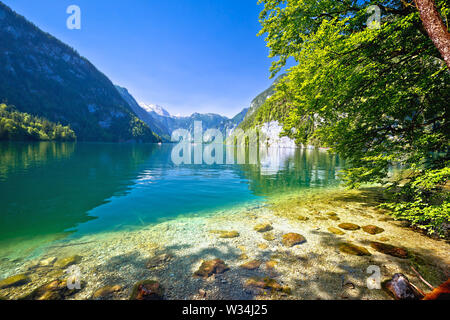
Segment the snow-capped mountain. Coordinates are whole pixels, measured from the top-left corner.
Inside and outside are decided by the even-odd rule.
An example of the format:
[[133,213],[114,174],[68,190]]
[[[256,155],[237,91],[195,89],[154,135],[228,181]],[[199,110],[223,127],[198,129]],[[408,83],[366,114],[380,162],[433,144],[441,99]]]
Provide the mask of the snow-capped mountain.
[[140,102],[139,105],[145,110],[150,113],[154,112],[155,113],[160,116],[167,117],[171,117],[171,114],[166,110],[162,107],[158,105],[154,104],[148,104]]

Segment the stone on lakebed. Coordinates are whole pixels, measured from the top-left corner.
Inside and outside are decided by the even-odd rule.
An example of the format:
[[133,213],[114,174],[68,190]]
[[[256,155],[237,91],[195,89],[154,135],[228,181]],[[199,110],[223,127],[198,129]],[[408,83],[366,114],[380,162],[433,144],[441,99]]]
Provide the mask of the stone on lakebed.
[[258,232],[265,232],[273,230],[273,228],[271,224],[269,223],[261,223],[263,224],[259,224],[254,227],[254,230]]
[[217,230],[211,230],[210,233],[214,234],[218,234],[220,238],[225,238],[223,239],[231,238],[235,238],[240,236],[239,232],[235,231],[231,231]]
[[344,242],[346,243],[341,243],[339,246],[339,250],[342,252],[353,255],[360,256],[370,256],[371,254],[368,250],[363,247],[358,246],[350,243]]
[[263,234],[263,239],[267,241],[271,241],[275,240],[275,237],[273,233],[272,232],[268,232]]
[[82,259],[82,257],[78,255],[73,255],[75,256],[71,256],[59,259],[56,261],[55,266],[61,268],[66,268],[72,265],[74,265],[80,263]]
[[360,229],[360,226],[357,225],[352,223],[342,223],[338,225],[341,229],[353,231]]
[[283,245],[284,245],[288,247],[292,247],[295,245],[303,243],[306,241],[305,237],[297,233],[290,233],[283,235],[282,241]]
[[240,267],[247,270],[254,270],[259,268],[261,264],[261,262],[257,260],[254,260],[250,261],[241,265]]
[[406,259],[410,256],[407,250],[402,248],[387,244],[378,242],[371,242],[371,247],[377,251],[385,254],[404,259]]
[[266,278],[258,277],[253,277],[255,278],[248,279],[245,284],[244,286],[248,288],[253,288],[259,290],[259,291],[264,290],[269,290],[272,292],[282,292],[287,294],[291,294],[291,289],[289,287],[280,285],[276,280],[271,278],[265,277]]
[[194,274],[194,276],[199,277],[207,278],[212,275],[215,274],[220,274],[225,272],[229,270],[229,268],[225,263],[223,260],[219,259],[213,259],[215,260],[203,261],[200,267]]
[[118,291],[122,290],[122,286],[118,285],[113,285],[115,286],[105,286],[95,291],[95,292],[93,295],[93,299],[97,299],[106,297],[116,292],[120,292]]
[[374,235],[384,232],[384,229],[376,226],[374,225],[367,225],[362,227],[363,231],[365,231],[367,233]]
[[132,290],[129,300],[163,300],[164,291],[162,287],[158,281],[152,280],[145,280],[139,282],[135,284]]
[[7,278],[0,281],[0,289],[5,289],[7,288],[21,286],[26,284],[32,280],[25,274],[19,274]]
[[172,260],[173,258],[173,256],[169,254],[165,253],[157,256],[155,256],[151,258],[147,261],[146,266],[148,269],[152,269],[164,266],[166,264]]
[[330,228],[329,226],[328,231],[336,235],[343,235],[346,233],[337,228],[331,227]]
[[20,299],[27,300],[63,300],[68,297],[76,293],[81,290],[85,286],[85,282],[81,282],[80,289],[75,288],[69,289],[67,284],[67,280],[55,280],[42,286],[34,290],[29,294]]

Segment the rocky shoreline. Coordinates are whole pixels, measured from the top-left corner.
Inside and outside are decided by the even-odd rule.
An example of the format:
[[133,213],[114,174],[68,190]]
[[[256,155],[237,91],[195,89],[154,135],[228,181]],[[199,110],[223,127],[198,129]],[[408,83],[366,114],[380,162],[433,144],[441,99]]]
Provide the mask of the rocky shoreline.
[[[232,299],[392,299],[385,290],[367,289],[368,266],[379,266],[383,282],[396,273],[403,273],[423,291],[429,291],[412,270],[411,265],[434,287],[448,279],[450,272],[449,242],[430,238],[407,227],[400,221],[394,221],[383,211],[376,208],[378,194],[372,190],[353,191],[339,190],[326,190],[316,193],[292,194],[269,198],[265,206],[249,207],[198,217],[184,217],[148,226],[138,230],[91,235],[67,242],[60,246],[49,246],[40,257],[20,264],[10,276],[0,282],[0,299],[34,299],[39,300],[76,299]],[[78,272],[79,288],[70,289],[67,284],[75,283],[74,272]]]

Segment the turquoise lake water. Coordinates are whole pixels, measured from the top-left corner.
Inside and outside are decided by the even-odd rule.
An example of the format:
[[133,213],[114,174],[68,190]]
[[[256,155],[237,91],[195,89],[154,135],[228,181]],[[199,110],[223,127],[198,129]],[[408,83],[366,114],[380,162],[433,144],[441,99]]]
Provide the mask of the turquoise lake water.
[[339,185],[337,174],[343,165],[339,157],[326,152],[298,149],[260,149],[258,156],[258,165],[175,165],[171,160],[171,152],[174,145],[40,142],[42,143],[0,143],[0,244],[56,235],[63,237],[134,228],[183,215],[197,214],[252,204],[259,205],[270,195],[298,189],[311,189]]

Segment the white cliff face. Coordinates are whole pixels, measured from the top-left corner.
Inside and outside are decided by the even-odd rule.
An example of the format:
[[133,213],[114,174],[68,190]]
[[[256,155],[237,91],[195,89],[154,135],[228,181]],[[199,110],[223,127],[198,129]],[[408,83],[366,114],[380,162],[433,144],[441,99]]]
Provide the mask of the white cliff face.
[[273,122],[265,123],[259,127],[260,132],[260,136],[264,138],[263,139],[270,147],[289,148],[296,148],[297,146],[292,138],[283,136],[282,138],[280,135],[282,131],[282,127],[278,121],[271,121]]

